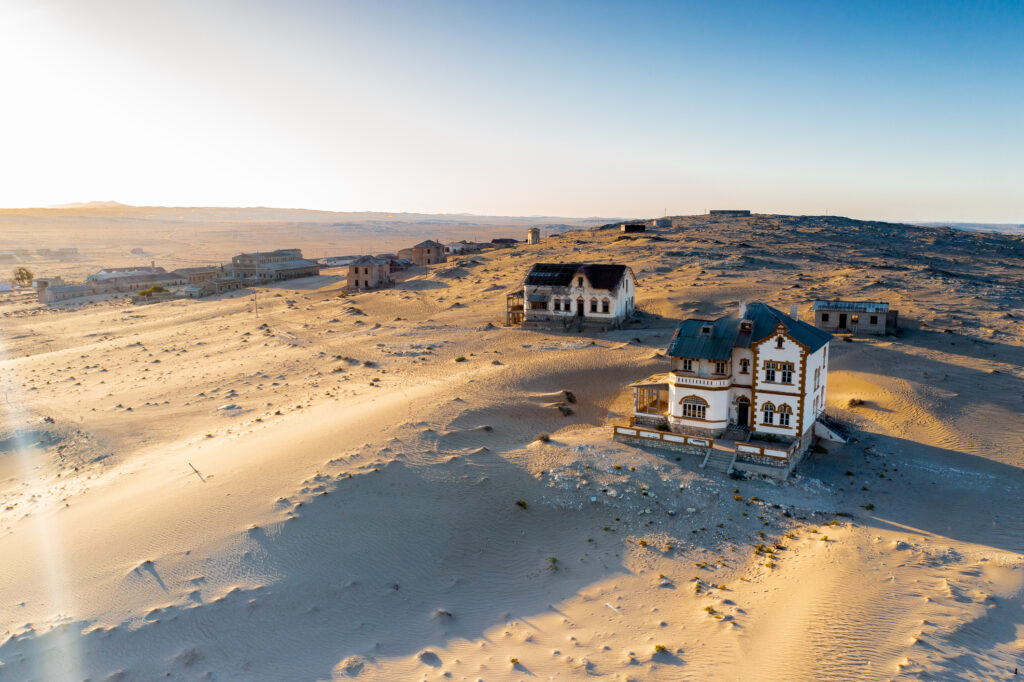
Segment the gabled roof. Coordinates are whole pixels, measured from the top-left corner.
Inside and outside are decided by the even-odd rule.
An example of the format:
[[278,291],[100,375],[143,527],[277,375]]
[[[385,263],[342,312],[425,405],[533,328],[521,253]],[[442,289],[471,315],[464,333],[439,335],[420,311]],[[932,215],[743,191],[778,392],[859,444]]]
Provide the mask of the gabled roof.
[[585,276],[592,286],[597,289],[614,290],[628,270],[627,266],[616,264],[547,263],[535,263],[526,277],[525,284],[529,286],[544,286],[565,287],[570,286],[574,277],[578,274]]
[[825,300],[815,300],[813,306],[814,311],[833,311],[854,312],[877,313],[886,313],[889,309],[889,304],[882,302],[855,301]]
[[351,266],[375,266],[386,265],[389,261],[386,259],[369,256],[362,256],[348,264]]
[[750,332],[741,330],[741,319],[734,317],[725,317],[712,321],[693,319],[683,321],[678,327],[668,349],[668,356],[675,357],[726,361],[731,358],[733,349],[748,347],[773,335],[779,323],[784,326],[787,334],[814,352],[829,342],[833,336],[809,324],[795,319],[768,305],[761,303],[752,303],[746,307],[745,319],[751,322]]
[[443,248],[442,244],[436,241],[432,240],[427,240],[413,246],[413,248]]

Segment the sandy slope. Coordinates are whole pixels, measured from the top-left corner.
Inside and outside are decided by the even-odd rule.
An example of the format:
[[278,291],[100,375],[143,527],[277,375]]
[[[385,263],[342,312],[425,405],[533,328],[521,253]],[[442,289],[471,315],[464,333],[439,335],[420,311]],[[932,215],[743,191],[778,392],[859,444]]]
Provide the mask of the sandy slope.
[[[65,312],[12,303],[4,307],[0,376],[7,397],[0,449],[0,679],[330,679],[506,679],[604,677],[611,679],[1004,679],[1024,656],[1024,508],[1020,271],[1006,255],[1013,238],[970,235],[963,247],[941,230],[923,229],[904,244],[878,226],[844,227],[844,249],[830,260],[835,227],[817,223],[695,220],[693,229],[616,242],[611,232],[580,232],[419,272],[393,290],[338,298],[343,282],[335,273],[261,290],[258,318],[247,294],[134,308],[118,301]],[[607,426],[624,419],[630,400],[622,385],[662,368],[674,318],[725,313],[741,298],[786,305],[835,291],[897,301],[910,329],[900,337],[834,344],[829,406],[853,424],[857,441],[814,456],[788,485],[732,480],[702,471],[692,459],[612,443]],[[500,328],[504,293],[534,260],[623,259],[640,275],[641,324],[592,338]],[[571,417],[559,414],[564,388],[574,392]],[[997,284],[969,278],[1003,268]],[[778,238],[778,243],[753,251],[739,244]]]

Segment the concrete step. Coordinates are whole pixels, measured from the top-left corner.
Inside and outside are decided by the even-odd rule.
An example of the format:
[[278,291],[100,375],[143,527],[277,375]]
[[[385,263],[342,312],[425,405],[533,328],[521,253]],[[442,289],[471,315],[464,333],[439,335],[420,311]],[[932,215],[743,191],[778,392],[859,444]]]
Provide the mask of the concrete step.
[[731,468],[735,457],[735,453],[730,451],[716,449],[709,453],[704,463],[704,467],[716,471],[727,473]]

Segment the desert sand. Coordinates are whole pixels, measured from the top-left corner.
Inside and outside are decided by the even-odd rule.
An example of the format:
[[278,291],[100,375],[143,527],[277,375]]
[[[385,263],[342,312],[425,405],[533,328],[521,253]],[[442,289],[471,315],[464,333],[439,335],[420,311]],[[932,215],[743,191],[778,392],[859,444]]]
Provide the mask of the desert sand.
[[[583,229],[410,272],[392,289],[344,296],[344,270],[257,289],[258,315],[250,291],[136,307],[122,300],[47,309],[25,299],[0,305],[0,379],[5,395],[0,460],[0,680],[256,680],[609,679],[613,680],[1010,679],[1024,656],[1024,240],[1017,236],[815,217],[693,218],[677,229],[660,229],[620,241],[615,230]],[[663,353],[678,319],[734,314],[740,300],[799,306],[805,320],[813,298],[887,299],[900,311],[901,335],[833,342],[827,407],[850,426],[852,441],[810,456],[786,484],[730,478],[700,469],[695,458],[614,443],[609,428],[628,419],[632,397],[625,384],[668,367]],[[629,263],[638,277],[638,320],[620,331],[583,335],[504,328],[504,296],[537,260]],[[222,259],[276,234],[273,226],[238,245],[235,228],[188,233],[163,223],[150,238],[168,242],[160,257]],[[74,228],[85,249],[127,256],[126,223],[92,241],[81,225]],[[337,236],[294,230],[269,245],[319,250]],[[34,239],[55,245],[68,234],[39,221]],[[393,250],[416,238],[411,228],[375,251]]]

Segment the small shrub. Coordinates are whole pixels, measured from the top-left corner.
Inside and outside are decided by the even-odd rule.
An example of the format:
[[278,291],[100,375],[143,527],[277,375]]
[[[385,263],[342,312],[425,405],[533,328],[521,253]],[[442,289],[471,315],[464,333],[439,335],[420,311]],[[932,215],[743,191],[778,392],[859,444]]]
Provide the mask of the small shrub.
[[733,499],[736,501],[743,501],[743,499],[742,495],[734,495]]
[[553,571],[558,571],[558,559],[555,557],[549,557],[548,559],[549,569]]
[[660,431],[667,431],[669,430],[669,426],[667,422],[668,421],[662,421],[657,424],[656,429]]
[[864,506],[864,510],[870,511],[874,510],[875,507],[873,503],[870,503]]
[[537,436],[537,440],[546,443],[550,442],[551,438],[550,434],[544,433],[542,433]]
[[644,539],[642,539],[638,541],[639,546],[643,547],[647,547],[648,545],[647,541]]
[[467,358],[463,356],[460,356],[454,359],[455,362],[466,362],[467,360]]
[[520,660],[516,657],[511,657],[509,660],[512,665],[518,665]]
[[528,503],[524,500],[520,499],[516,501],[516,505],[517,505],[524,510],[528,508]]
[[657,644],[654,648],[655,653],[663,653],[667,651],[667,647],[666,646],[661,644]]

